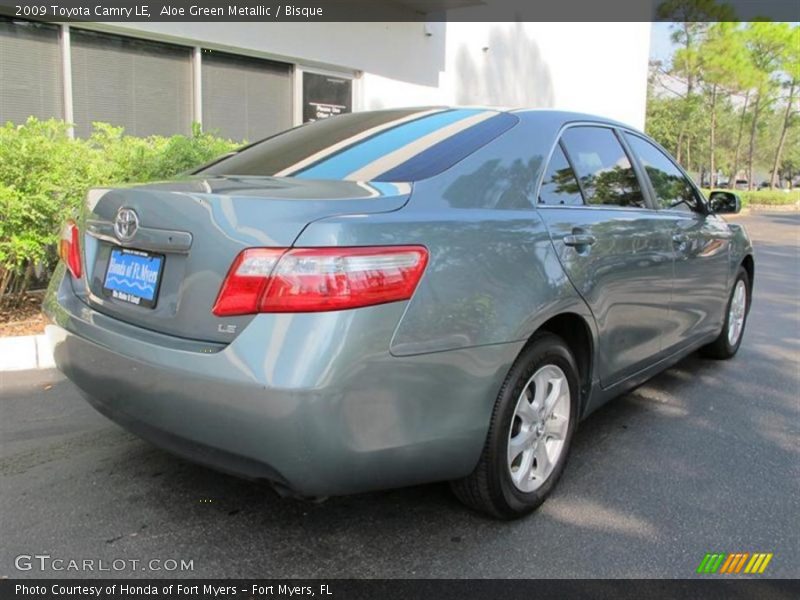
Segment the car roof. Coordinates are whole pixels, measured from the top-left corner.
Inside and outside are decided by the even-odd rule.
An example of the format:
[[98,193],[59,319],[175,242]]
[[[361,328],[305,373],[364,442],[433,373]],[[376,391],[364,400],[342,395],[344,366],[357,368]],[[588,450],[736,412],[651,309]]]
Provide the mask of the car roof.
[[600,123],[635,131],[642,133],[639,129],[628,124],[609,118],[593,114],[571,111],[567,111],[551,109],[540,109],[524,108],[510,111],[524,121],[533,120],[546,119],[565,123],[574,122],[583,122]]
[[443,109],[447,110],[470,109],[483,109],[512,114],[524,122],[543,120],[551,122],[571,123],[579,121],[593,123],[599,123],[643,133],[640,129],[629,124],[606,117],[589,113],[551,108],[538,108],[478,105],[466,104],[468,105],[451,105],[423,107],[427,109]]
[[[640,129],[629,124],[606,117],[594,114],[549,108],[513,107],[485,105],[433,105],[418,108],[422,110],[442,109],[447,110],[470,109],[480,109],[512,114],[516,116],[523,122],[531,122],[543,120],[565,123],[576,122],[588,122],[609,125],[644,134]],[[375,111],[362,111],[366,112],[377,112]]]

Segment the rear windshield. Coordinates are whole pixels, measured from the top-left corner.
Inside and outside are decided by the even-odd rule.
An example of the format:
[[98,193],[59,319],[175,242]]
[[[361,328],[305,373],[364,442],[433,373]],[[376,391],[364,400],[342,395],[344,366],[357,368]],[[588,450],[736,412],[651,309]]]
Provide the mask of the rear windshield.
[[314,122],[287,131],[247,147],[237,153],[199,171],[202,175],[247,176],[280,176],[310,179],[399,182],[414,182],[439,174],[512,127],[519,120],[514,115],[483,109],[416,108],[410,109],[354,113]]

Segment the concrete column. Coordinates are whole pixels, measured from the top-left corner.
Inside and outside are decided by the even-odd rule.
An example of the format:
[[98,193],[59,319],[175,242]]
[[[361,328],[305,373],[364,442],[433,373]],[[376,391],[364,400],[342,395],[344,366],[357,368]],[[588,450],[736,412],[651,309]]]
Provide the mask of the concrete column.
[[62,76],[62,87],[64,111],[64,119],[69,125],[68,133],[70,137],[75,137],[74,126],[73,91],[72,86],[71,53],[70,27],[66,24],[61,25],[60,45]]

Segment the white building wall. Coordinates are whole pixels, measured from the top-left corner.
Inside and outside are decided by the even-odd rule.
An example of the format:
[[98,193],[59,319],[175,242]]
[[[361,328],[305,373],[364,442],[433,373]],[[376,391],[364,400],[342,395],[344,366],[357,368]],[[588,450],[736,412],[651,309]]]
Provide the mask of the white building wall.
[[302,67],[356,75],[355,109],[370,109],[426,104],[470,104],[574,110],[607,116],[640,128],[644,126],[650,33],[650,23],[417,23],[158,23],[93,24],[95,28],[285,61]]
[[446,27],[446,65],[435,87],[396,81],[370,73],[364,75],[364,106],[372,108],[418,103],[472,104],[514,107],[553,108],[600,114],[643,129],[645,118],[647,74],[650,38],[650,23],[449,23]]

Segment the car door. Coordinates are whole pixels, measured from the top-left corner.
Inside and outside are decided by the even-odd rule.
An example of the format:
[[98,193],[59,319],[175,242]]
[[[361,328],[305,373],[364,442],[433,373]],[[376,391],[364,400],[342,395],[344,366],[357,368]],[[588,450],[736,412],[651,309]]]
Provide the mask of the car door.
[[661,218],[669,223],[674,251],[674,274],[670,312],[670,326],[665,336],[665,348],[687,345],[708,334],[720,331],[728,296],[729,246],[732,235],[723,219],[708,212],[704,199],[690,179],[666,152],[644,137],[627,131],[625,138],[646,176],[648,186]]
[[546,170],[538,198],[540,213],[547,225],[562,265],[571,281],[593,312],[599,331],[597,359],[601,384],[607,387],[634,373],[655,360],[662,349],[662,333],[668,325],[673,253],[670,231],[648,204],[635,171],[614,129],[606,126],[580,125],[565,129]]

